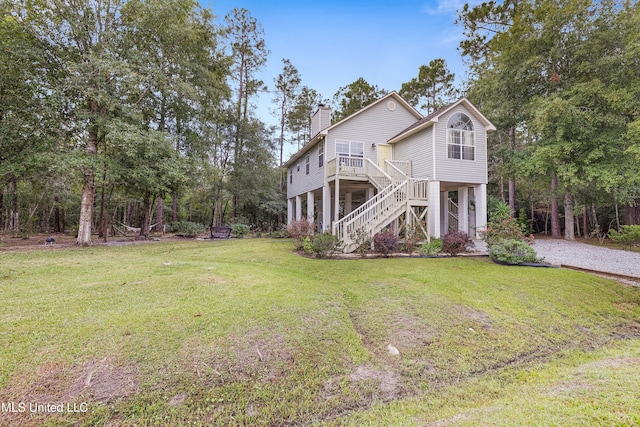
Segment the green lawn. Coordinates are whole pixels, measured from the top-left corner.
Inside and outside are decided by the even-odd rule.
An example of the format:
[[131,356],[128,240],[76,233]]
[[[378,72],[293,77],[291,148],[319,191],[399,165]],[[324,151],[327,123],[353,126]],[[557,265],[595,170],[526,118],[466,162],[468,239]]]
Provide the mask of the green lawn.
[[[0,313],[0,402],[27,405],[24,413],[0,413],[0,425],[378,425],[382,426],[575,425],[640,425],[640,290],[590,275],[569,270],[501,267],[482,259],[416,259],[316,260],[296,256],[288,240],[248,239],[224,241],[175,241],[132,246],[22,252],[0,252],[0,289],[3,301]],[[30,413],[29,403],[74,404],[87,412]],[[388,353],[388,344],[400,349],[399,357]]]

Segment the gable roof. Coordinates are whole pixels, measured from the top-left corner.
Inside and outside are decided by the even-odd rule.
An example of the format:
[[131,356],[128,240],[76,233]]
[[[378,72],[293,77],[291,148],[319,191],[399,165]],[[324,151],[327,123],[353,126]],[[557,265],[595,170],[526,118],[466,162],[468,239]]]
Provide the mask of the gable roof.
[[496,127],[466,98],[464,97],[437,110],[421,119],[393,137],[387,142],[391,143],[395,143],[400,141],[407,137],[423,130],[437,123],[442,115],[459,105],[463,105],[485,126],[486,131],[495,131]]
[[382,97],[376,101],[366,106],[338,122],[322,130],[317,134],[302,148],[289,159],[283,166],[288,169],[291,166],[308,152],[321,140],[327,135],[329,131],[362,114],[368,110],[390,98],[394,98],[399,103],[403,106],[413,115],[418,119],[424,117],[395,91],[393,91]]

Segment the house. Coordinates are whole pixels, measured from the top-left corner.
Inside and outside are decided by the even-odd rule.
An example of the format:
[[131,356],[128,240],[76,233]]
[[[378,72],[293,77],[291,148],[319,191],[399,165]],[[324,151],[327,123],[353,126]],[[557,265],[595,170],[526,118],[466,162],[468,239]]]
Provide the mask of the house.
[[331,110],[321,105],[312,118],[312,139],[286,162],[287,178],[288,222],[305,218],[315,222],[318,230],[333,232],[345,243],[345,251],[355,251],[353,236],[358,228],[372,236],[386,227],[399,231],[404,226],[421,227],[427,236],[440,237],[450,230],[460,230],[476,234],[486,226],[487,140],[487,132],[496,129],[465,97],[429,115],[424,117],[394,91],[335,124],[331,124]]

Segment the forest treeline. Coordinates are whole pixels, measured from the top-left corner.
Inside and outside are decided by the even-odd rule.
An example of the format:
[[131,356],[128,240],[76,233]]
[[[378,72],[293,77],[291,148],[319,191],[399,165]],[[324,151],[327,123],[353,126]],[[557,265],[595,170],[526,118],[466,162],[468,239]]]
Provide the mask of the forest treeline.
[[[240,222],[265,231],[279,228],[286,214],[285,189],[281,167],[287,145],[302,146],[310,137],[311,115],[320,103],[332,103],[334,123],[388,92],[361,78],[338,89],[330,100],[303,84],[297,69],[288,59],[282,59],[282,72],[271,84],[259,79],[270,52],[260,23],[246,9],[234,9],[221,20],[192,0],[113,0],[108,2],[49,0],[0,0],[0,225],[4,232],[77,232],[78,244],[89,244],[95,232],[102,238],[125,226],[139,227],[142,238],[167,223],[187,220],[210,226]],[[417,69],[417,76],[396,89],[415,107],[428,114],[462,94],[470,98],[499,129],[490,136],[490,194],[506,201],[532,229],[572,239],[575,233],[603,233],[621,223],[640,223],[640,23],[638,2],[544,1],[489,2],[459,10],[458,22],[465,37],[460,47],[469,64],[470,73],[462,88],[453,86],[455,77],[442,59],[435,59]],[[267,126],[254,109],[257,96],[270,91],[278,126]]]

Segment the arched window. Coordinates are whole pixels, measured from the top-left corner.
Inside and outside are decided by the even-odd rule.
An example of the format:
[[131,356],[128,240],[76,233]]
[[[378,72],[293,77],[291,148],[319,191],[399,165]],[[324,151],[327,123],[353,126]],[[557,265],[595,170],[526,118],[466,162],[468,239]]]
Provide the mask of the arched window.
[[451,116],[447,124],[447,142],[448,158],[454,159],[471,160],[475,160],[475,146],[473,126],[473,122],[466,114],[460,113],[456,113]]

